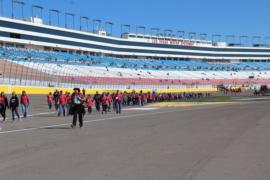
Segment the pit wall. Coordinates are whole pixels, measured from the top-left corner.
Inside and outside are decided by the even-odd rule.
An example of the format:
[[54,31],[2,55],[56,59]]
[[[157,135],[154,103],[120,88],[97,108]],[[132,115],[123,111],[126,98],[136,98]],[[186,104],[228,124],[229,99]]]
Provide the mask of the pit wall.
[[[71,88],[66,88],[44,87],[40,87],[20,86],[16,86],[4,85],[0,85],[0,92],[4,92],[7,94],[12,94],[10,93],[15,92],[20,95],[23,90],[27,92],[27,94],[47,94],[50,92],[54,92],[57,88],[60,92],[61,90],[64,92],[71,92],[74,90]],[[154,90],[158,93],[180,93],[187,92],[185,93],[192,92],[217,92],[217,88],[183,88],[179,89],[164,89]],[[86,90],[86,94],[95,94],[97,90],[99,93],[106,92],[115,92],[115,90],[94,89],[93,89],[84,89]],[[152,92],[152,90],[150,89],[145,89],[141,91],[145,92],[143,93]],[[121,91],[131,92],[134,90],[123,90]],[[137,90],[135,91],[139,92],[142,90]]]

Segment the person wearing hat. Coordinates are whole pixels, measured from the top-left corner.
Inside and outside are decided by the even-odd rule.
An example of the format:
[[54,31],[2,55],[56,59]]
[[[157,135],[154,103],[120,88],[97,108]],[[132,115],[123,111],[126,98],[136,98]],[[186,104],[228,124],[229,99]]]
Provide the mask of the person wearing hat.
[[83,126],[83,118],[84,108],[83,104],[85,101],[85,100],[84,96],[80,93],[80,89],[78,88],[74,88],[74,92],[71,97],[72,109],[73,117],[73,121],[71,127],[72,128],[76,127],[78,117],[79,119],[79,125],[81,129]]

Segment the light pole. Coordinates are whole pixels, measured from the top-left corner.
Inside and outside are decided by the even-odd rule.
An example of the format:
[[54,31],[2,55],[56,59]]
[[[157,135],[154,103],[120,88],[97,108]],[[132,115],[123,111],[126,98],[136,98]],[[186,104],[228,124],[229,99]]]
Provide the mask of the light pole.
[[[101,29],[101,24],[103,22],[99,19],[94,19],[93,22],[93,32],[100,31]],[[96,29],[96,27],[97,27],[97,28]]]
[[200,35],[200,39],[201,41],[205,41],[207,38],[207,34],[205,33],[201,33]]
[[140,32],[141,29],[143,33],[143,39],[145,35],[145,29],[147,29],[143,26],[136,26],[136,35],[137,37]]
[[4,14],[3,6],[4,6],[3,4],[3,0],[0,0],[1,10],[1,16],[5,15]]
[[[248,36],[244,35],[243,35],[239,37],[240,42],[240,46],[245,46],[246,45]],[[245,44],[241,44],[243,43],[243,39],[247,40],[246,41],[246,43]]]
[[196,32],[189,32],[189,40],[190,42],[195,39],[196,39]]
[[57,21],[58,25],[57,23],[58,27],[60,24],[60,17],[59,17],[61,12],[58,10],[54,9],[50,9],[49,12],[49,25],[52,25],[52,13],[55,13],[57,16]]
[[88,31],[89,27],[88,23],[89,19],[88,17],[84,16],[80,16],[80,31],[82,31],[83,30],[82,25],[82,20],[85,20],[86,24],[86,31]]
[[169,37],[171,41],[172,39],[172,30],[170,29],[165,29],[164,32],[164,40],[166,40],[166,37]]
[[[157,37],[154,39],[158,39],[160,30],[160,28],[152,28],[150,29],[151,33],[151,39],[153,39],[153,35],[154,35]],[[155,33],[154,34],[154,32],[155,32]]]
[[181,41],[183,42],[184,41],[185,31],[179,30],[177,32],[176,30],[176,35],[178,39],[178,42]]
[[269,43],[270,37],[265,37],[265,47],[269,47]]
[[12,16],[13,20],[15,17],[14,12],[14,8],[15,4],[21,5],[22,12],[21,10],[22,16],[22,20],[24,17],[24,8],[25,2],[24,1],[16,0],[12,0],[11,4],[12,2]]
[[261,36],[253,36],[252,39],[252,45],[255,46],[261,46]]
[[[226,38],[226,43],[228,43],[230,45],[235,45],[235,35],[227,35]],[[230,42],[230,40],[231,40],[231,41]]]
[[[41,10],[40,11],[40,17],[42,20],[43,16],[43,7],[38,5],[32,5],[32,18],[34,18],[35,17],[34,13],[35,9]],[[31,20],[34,21],[34,19]],[[37,17],[39,16],[35,16]]]
[[108,29],[110,33],[109,34],[107,33],[107,35],[112,36],[113,23],[109,21],[106,21],[105,24],[105,28],[106,32],[108,32]]
[[[126,33],[130,33],[131,26],[128,24],[125,24],[121,25],[121,35],[125,34]],[[124,30],[128,29],[127,30],[127,31]]]
[[65,28],[68,28],[68,23],[67,25],[68,19],[68,17],[71,17],[72,19],[72,25],[74,30],[75,28],[75,14],[73,13],[65,13]]
[[212,43],[215,44],[221,41],[221,35],[219,34],[213,34],[212,37]]

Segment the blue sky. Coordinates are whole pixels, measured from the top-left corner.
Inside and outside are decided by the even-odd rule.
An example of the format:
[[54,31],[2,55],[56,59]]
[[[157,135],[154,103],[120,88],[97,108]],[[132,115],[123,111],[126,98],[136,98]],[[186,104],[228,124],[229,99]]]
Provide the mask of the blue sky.
[[[257,35],[264,36],[270,36],[270,0],[25,0],[26,4],[25,9],[26,16],[30,16],[31,12],[31,4],[36,4],[44,6],[44,18],[48,20],[48,9],[51,8],[58,9],[63,12],[73,12],[78,15],[87,16],[92,19],[98,18],[104,20],[109,20],[115,23],[114,32],[118,32],[120,24],[143,25],[147,27],[157,27],[164,29],[183,30],[187,32],[194,32],[212,34],[218,33],[224,35],[232,34],[253,36]],[[4,0],[4,15],[7,16],[11,14],[10,9],[11,5],[10,0]],[[20,10],[17,6],[15,9],[17,16]],[[62,26],[64,23],[64,18],[62,14],[61,18]],[[77,15],[77,26],[79,21]]]

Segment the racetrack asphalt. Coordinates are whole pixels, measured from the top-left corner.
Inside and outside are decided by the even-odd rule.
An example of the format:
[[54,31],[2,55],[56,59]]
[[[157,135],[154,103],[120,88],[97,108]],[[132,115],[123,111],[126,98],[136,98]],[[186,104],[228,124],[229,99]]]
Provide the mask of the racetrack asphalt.
[[250,102],[245,102],[230,104],[219,104],[203,106],[185,107],[159,107],[131,108],[125,109],[120,116],[113,113],[102,115],[95,112],[93,115],[86,115],[84,128],[69,129],[71,117],[56,117],[55,111],[48,111],[44,97],[37,96],[31,98],[30,114],[35,115],[23,121],[12,123],[10,119],[1,125],[3,129],[0,133],[0,179],[9,180],[91,180],[189,180],[268,180],[270,176],[270,118],[270,101]]

